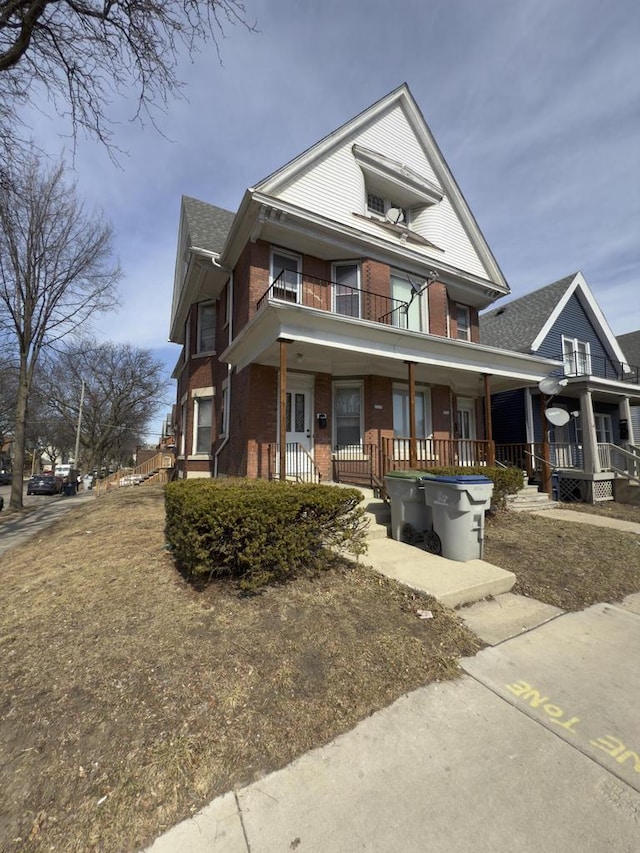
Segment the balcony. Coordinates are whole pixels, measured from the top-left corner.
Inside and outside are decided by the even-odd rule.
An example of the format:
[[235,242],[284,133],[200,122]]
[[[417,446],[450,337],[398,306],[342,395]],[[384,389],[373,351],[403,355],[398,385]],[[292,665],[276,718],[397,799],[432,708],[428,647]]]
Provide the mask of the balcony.
[[335,315],[377,323],[402,329],[408,329],[408,319],[409,303],[362,289],[291,270],[283,270],[256,305],[258,312],[263,305],[274,300],[291,304],[301,305]]
[[561,355],[564,365],[564,372],[567,377],[589,376],[640,385],[640,367],[630,365],[624,362],[615,362],[605,356],[594,355],[581,352],[573,352]]

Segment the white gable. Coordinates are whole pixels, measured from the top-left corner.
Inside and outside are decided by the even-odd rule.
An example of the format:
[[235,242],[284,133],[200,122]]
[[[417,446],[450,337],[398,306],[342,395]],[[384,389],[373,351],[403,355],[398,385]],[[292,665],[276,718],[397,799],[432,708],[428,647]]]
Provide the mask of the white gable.
[[[399,239],[367,214],[365,170],[354,153],[354,145],[406,168],[421,178],[442,196],[442,201],[414,208],[410,228],[438,248],[411,242],[411,248],[434,260],[434,265],[439,261],[473,275],[502,283],[494,261],[493,271],[485,260],[490,253],[456,187],[456,197],[452,198],[451,186],[454,182],[434,143],[435,152],[427,150],[424,137],[417,133],[407,110],[407,98],[396,96],[380,110],[373,108],[354,120],[334,135],[328,137],[300,158],[263,182],[262,187],[271,195],[379,238]],[[483,260],[479,243],[485,251]]]

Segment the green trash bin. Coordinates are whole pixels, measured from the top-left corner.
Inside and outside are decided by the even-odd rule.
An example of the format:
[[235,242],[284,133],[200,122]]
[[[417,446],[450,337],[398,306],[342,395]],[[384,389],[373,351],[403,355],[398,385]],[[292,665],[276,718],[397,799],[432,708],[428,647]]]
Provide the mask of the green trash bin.
[[432,516],[431,509],[425,501],[423,484],[424,478],[430,476],[421,471],[399,471],[389,472],[385,477],[385,489],[390,500],[391,510],[391,535],[395,540],[417,544],[432,527]]

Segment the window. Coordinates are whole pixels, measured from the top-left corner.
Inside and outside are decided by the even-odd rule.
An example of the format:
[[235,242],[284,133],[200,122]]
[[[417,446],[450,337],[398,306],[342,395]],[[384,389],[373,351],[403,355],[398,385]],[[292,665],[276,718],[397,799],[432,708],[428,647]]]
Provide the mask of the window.
[[186,450],[186,429],[187,407],[185,402],[181,406],[180,436],[179,454],[184,457]]
[[220,423],[219,432],[219,436],[226,436],[228,433],[228,386],[225,379],[222,389],[220,400],[220,406],[219,419]]
[[457,339],[469,341],[471,329],[470,322],[470,312],[467,306],[457,304],[456,307],[457,333]]
[[195,398],[194,425],[194,454],[205,454],[209,455],[211,450],[211,436],[213,405],[213,398],[203,398]]
[[580,375],[590,374],[591,370],[590,351],[590,343],[562,336],[562,341],[564,368],[565,375],[571,375],[575,376]]
[[404,302],[408,305],[408,309],[396,302],[392,304],[392,325],[415,331],[428,331],[428,316],[427,312],[428,302],[426,293],[423,289],[425,284],[424,279],[416,279],[403,272],[391,271],[391,293],[392,299]]
[[367,208],[368,212],[378,216],[385,217],[390,210],[395,210],[400,211],[400,214],[393,224],[408,224],[408,210],[402,207],[402,205],[388,198],[369,192],[367,192]]
[[596,432],[596,439],[598,443],[613,443],[613,431],[611,414],[594,413]]
[[[393,386],[393,419],[394,437],[410,437],[409,398],[409,389],[405,386]],[[416,430],[416,437],[421,438],[430,437],[432,433],[430,392],[429,388],[416,388],[415,400]]]
[[348,446],[361,446],[362,442],[361,417],[361,384],[356,384],[334,385],[334,407],[335,443],[338,448]]
[[198,353],[211,352],[215,351],[215,331],[216,309],[214,303],[203,303],[198,306]]
[[350,264],[335,264],[333,273],[334,279],[334,313],[352,317],[360,318],[359,265],[351,262]]
[[271,281],[274,285],[272,293],[274,298],[295,302],[299,302],[301,260],[299,256],[273,249],[271,259]]

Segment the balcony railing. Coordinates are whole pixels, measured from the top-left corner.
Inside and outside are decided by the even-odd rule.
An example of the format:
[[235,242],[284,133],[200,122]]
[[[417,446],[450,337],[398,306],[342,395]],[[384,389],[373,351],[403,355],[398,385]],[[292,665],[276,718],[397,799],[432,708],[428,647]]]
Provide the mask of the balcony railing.
[[564,372],[566,376],[578,376],[589,375],[601,378],[627,382],[633,384],[640,384],[640,367],[630,365],[624,362],[613,361],[604,356],[576,352],[557,356],[564,362]]
[[365,320],[406,329],[409,303],[369,291],[291,270],[283,270],[257,303],[257,310],[270,301],[274,300],[301,305],[334,314],[352,318]]

